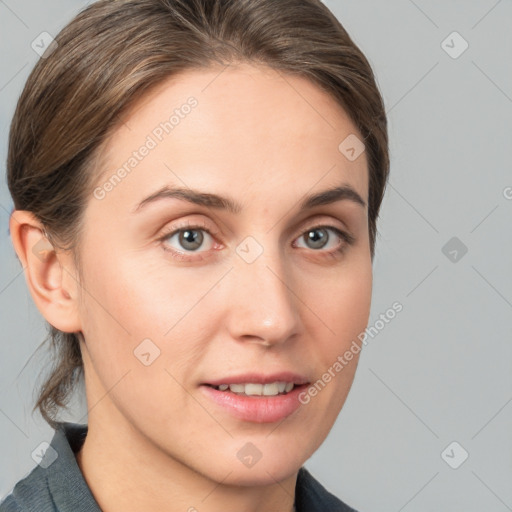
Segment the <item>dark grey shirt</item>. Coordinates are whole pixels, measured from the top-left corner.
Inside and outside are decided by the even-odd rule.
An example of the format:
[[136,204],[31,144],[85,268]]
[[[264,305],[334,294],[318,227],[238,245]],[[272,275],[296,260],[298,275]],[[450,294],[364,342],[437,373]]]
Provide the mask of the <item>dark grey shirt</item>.
[[[26,476],[15,485],[12,491],[0,504],[0,512],[102,512],[93,496],[76,461],[75,454],[81,447],[87,434],[87,425],[65,422],[61,422],[50,444],[38,465]],[[295,492],[295,506],[297,512],[357,512],[330,493],[302,466],[298,474]]]

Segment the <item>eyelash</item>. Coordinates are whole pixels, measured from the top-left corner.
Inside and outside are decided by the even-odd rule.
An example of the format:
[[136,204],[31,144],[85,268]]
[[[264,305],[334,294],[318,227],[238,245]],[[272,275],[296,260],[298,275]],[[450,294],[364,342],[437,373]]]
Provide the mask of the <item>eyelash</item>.
[[[218,236],[219,232],[211,230],[204,225],[184,222],[184,224],[173,227],[165,231],[163,235],[157,239],[162,242],[162,246],[165,251],[170,253],[172,257],[180,261],[202,261],[208,257],[196,256],[202,253],[190,252],[195,255],[193,257],[185,256],[187,253],[168,248],[163,242],[174,235],[187,230],[197,230],[204,231],[213,238]],[[300,235],[301,237],[308,232],[323,229],[334,231],[337,236],[345,242],[333,250],[327,251],[311,249],[314,252],[324,253],[327,258],[337,259],[351,246],[355,243],[355,238],[350,234],[341,230],[336,227],[328,225],[317,225],[307,229]]]

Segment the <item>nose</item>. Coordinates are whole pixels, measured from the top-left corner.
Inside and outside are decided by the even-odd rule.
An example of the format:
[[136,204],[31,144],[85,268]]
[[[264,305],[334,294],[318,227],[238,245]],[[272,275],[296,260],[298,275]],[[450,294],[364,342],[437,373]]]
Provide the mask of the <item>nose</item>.
[[229,301],[228,328],[233,339],[245,342],[253,342],[269,347],[284,343],[293,336],[299,333],[301,326],[299,306],[301,302],[295,290],[290,270],[282,260],[277,250],[271,253],[268,249],[253,262],[249,263],[240,258],[236,263],[230,277],[232,285],[229,291]]

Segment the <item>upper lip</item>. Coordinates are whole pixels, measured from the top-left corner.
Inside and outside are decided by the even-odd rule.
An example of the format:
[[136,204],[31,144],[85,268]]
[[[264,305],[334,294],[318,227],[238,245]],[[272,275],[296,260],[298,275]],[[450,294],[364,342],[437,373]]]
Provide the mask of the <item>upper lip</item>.
[[291,382],[296,385],[300,385],[309,383],[307,378],[299,374],[288,371],[279,372],[270,374],[262,374],[253,372],[233,375],[211,380],[203,383],[213,386],[218,386],[222,384],[259,383],[264,384],[276,382]]

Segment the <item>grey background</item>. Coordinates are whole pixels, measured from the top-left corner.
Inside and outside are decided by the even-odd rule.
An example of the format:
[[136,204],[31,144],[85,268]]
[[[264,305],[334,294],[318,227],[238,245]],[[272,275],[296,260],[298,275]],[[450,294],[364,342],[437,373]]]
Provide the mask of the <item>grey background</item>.
[[[391,176],[381,213],[374,270],[374,289],[370,326],[397,300],[404,309],[364,347],[355,380],[346,403],[329,437],[305,465],[328,489],[361,512],[454,510],[504,512],[512,509],[512,229],[512,149],[512,4],[510,0],[447,1],[421,0],[325,0],[372,64],[385,100],[390,124]],[[1,326],[0,365],[0,498],[35,465],[30,453],[43,441],[50,442],[53,432],[38,415],[30,415],[37,375],[46,360],[41,350],[27,362],[44,337],[44,323],[31,298],[8,235],[8,219],[12,204],[4,179],[8,129],[15,102],[37,57],[30,44],[43,30],[55,35],[86,2],[57,0],[33,1],[0,0],[0,160],[2,164],[0,203],[0,300]],[[459,40],[452,38],[441,44],[455,30],[470,44],[458,58],[452,58],[443,47],[462,48]],[[470,455],[456,470],[446,464],[459,462],[463,449]],[[78,402],[72,421],[82,416],[84,404]],[[443,459],[442,452],[454,441],[460,444]],[[442,248],[455,236],[454,247]]]

